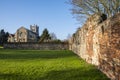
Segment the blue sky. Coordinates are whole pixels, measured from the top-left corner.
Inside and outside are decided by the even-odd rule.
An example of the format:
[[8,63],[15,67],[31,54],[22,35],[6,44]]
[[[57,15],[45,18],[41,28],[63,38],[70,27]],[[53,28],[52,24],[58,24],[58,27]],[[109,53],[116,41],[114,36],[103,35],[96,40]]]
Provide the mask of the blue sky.
[[68,0],[0,0],[0,29],[4,29],[4,30],[9,32],[11,33],[15,33],[18,28],[22,26],[23,26],[29,29],[29,26],[32,25],[36,24],[40,27],[39,28],[40,35],[45,27],[46,28],[48,29],[50,33],[54,32],[59,39],[63,40],[67,38],[68,34],[73,34],[76,30],[80,24],[78,24],[76,20],[73,17],[70,10],[68,9],[71,9],[71,5],[64,3]]

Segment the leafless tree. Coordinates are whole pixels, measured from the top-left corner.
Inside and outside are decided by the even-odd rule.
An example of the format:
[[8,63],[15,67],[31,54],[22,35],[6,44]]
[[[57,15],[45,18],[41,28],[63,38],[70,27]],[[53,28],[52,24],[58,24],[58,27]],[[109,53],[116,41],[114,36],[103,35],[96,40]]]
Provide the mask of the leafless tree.
[[69,0],[69,3],[73,5],[72,12],[72,13],[77,15],[77,16],[81,15],[79,16],[86,16],[87,14],[88,18],[91,14],[97,13],[102,14],[103,13],[107,15],[107,17],[110,17],[114,15],[115,14],[120,12],[120,0]]
[[57,40],[56,34],[54,33],[50,33],[51,40]]

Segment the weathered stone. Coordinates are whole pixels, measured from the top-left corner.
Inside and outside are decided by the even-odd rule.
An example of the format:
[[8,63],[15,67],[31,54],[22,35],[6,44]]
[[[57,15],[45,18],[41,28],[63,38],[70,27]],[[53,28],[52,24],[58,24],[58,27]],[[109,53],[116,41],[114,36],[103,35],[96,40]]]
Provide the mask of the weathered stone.
[[96,65],[96,66],[110,78],[112,79],[110,80],[120,80],[120,13],[108,19],[101,23],[102,22],[100,22],[102,18],[100,17],[103,17],[96,14],[92,15],[86,22],[81,29],[77,30],[77,31],[74,35],[70,40],[70,44],[69,45],[71,50],[74,52],[89,63]]
[[6,43],[5,45],[4,43],[4,48],[11,49],[32,49],[45,50],[68,50],[68,43]]

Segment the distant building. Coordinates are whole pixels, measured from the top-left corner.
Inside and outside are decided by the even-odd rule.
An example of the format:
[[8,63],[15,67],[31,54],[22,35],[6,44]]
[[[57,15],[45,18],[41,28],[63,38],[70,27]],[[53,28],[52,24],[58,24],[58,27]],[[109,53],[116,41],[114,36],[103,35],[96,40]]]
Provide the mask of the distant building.
[[8,42],[15,42],[15,35],[13,34],[9,34],[8,38]]
[[8,42],[37,42],[38,41],[39,31],[39,27],[36,25],[32,25],[34,26],[30,25],[30,30],[25,28],[24,26],[23,28],[23,26],[18,29],[17,30],[15,34],[14,33],[14,37],[12,33],[12,35],[10,34],[8,38]]

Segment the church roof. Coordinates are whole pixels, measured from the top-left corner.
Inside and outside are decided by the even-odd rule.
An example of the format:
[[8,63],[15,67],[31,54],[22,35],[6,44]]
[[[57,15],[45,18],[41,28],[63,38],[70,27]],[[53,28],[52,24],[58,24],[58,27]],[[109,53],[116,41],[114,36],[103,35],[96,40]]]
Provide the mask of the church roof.
[[16,30],[18,30],[22,28],[28,31],[33,33],[34,34],[38,34],[28,29],[23,26],[22,26],[18,29]]

